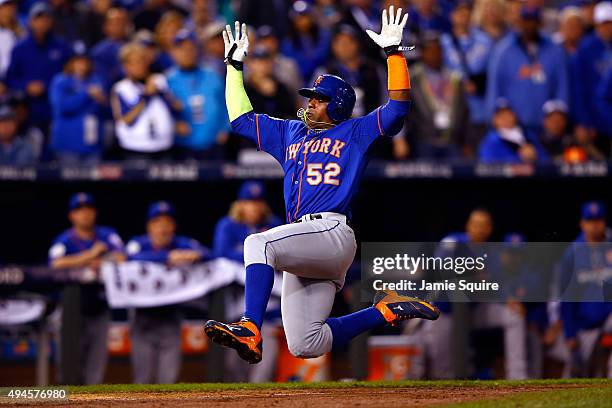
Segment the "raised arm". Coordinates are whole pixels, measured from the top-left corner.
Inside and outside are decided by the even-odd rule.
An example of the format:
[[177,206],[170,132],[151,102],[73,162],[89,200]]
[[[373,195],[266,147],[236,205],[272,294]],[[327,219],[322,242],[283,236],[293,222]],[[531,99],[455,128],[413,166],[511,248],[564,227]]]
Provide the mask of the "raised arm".
[[370,30],[365,30],[371,39],[384,50],[387,56],[389,101],[382,106],[355,122],[357,141],[365,152],[373,141],[380,136],[393,136],[401,130],[410,108],[410,79],[407,64],[402,51],[409,49],[401,46],[403,30],[407,22],[408,15],[406,14],[402,17],[402,8],[398,9],[396,14],[394,7],[390,6],[388,11],[383,9],[382,16],[382,26],[380,35]]
[[284,137],[286,121],[269,117],[264,114],[255,114],[243,84],[243,60],[247,53],[249,44],[246,24],[241,24],[236,20],[235,25],[235,36],[232,32],[231,28],[228,24],[223,32],[225,51],[225,61],[227,66],[225,99],[231,126],[234,132],[251,140],[257,144],[258,149],[268,152],[281,163],[284,156]]
[[243,82],[243,62],[244,58],[247,54],[249,44],[246,24],[241,25],[237,20],[235,23],[235,38],[232,32],[231,27],[226,24],[226,29],[222,32],[225,48],[225,61],[227,65],[226,84],[226,89],[225,93],[226,99],[226,104],[229,116],[230,122],[232,122],[240,116],[253,110],[251,103],[246,93]]
[[406,48],[401,46],[403,35],[403,31],[406,25],[408,17],[407,13],[402,17],[402,9],[399,7],[396,14],[393,4],[389,9],[388,14],[386,8],[382,13],[382,20],[381,33],[379,34],[367,29],[366,32],[374,42],[382,48],[387,56],[389,99],[399,101],[410,101],[410,80],[406,61],[403,52]]

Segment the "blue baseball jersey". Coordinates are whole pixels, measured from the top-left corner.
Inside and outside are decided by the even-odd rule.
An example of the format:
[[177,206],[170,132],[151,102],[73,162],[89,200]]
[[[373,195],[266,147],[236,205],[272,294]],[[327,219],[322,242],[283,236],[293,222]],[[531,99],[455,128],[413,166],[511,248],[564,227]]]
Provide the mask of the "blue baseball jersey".
[[143,235],[131,239],[126,246],[127,255],[129,260],[134,260],[164,263],[168,262],[168,256],[170,251],[176,249],[183,249],[200,251],[203,260],[208,257],[210,251],[194,239],[182,236],[174,236],[169,245],[163,248],[155,248],[152,243],[148,235]]
[[[566,338],[575,338],[578,331],[599,327],[604,324],[607,318],[612,312],[612,302],[595,302],[587,300],[600,298],[605,290],[603,285],[610,285],[610,278],[606,278],[605,272],[612,267],[612,238],[608,230],[606,241],[596,245],[588,245],[581,233],[565,252],[559,265],[560,281],[559,285],[562,290],[572,283],[572,288],[570,292],[573,301],[561,302],[561,317]],[[574,301],[582,295],[585,301]]]
[[236,221],[227,215],[221,219],[217,224],[215,230],[213,246],[213,252],[215,257],[225,257],[240,262],[244,262],[244,241],[250,234],[262,232],[280,225],[280,220],[275,216],[257,226],[250,226]]
[[98,241],[105,243],[108,247],[109,251],[123,251],[123,243],[120,237],[114,229],[107,227],[100,226],[95,228],[95,237],[91,240],[83,240],[78,237],[72,228],[65,231],[54,240],[48,254],[49,262],[62,257],[79,253],[89,249]]
[[[97,242],[102,242],[106,244],[109,251],[123,251],[123,243],[120,237],[114,229],[107,227],[100,226],[95,228],[95,234],[93,239],[89,240],[84,240],[78,237],[72,228],[67,230],[58,236],[53,242],[48,254],[48,258],[50,265],[53,260],[66,256],[73,255],[88,250]],[[96,316],[108,310],[103,284],[98,283],[81,284],[81,303],[80,307],[81,313],[85,316]]]
[[233,120],[231,124],[235,132],[254,141],[260,150],[268,152],[280,163],[284,171],[284,197],[287,221],[291,222],[306,214],[325,212],[332,212],[344,214],[350,217],[350,202],[357,190],[364,169],[367,163],[367,151],[372,142],[380,136],[392,136],[400,131],[405,117],[409,110],[410,102],[390,100],[364,117],[347,120],[329,129],[317,131],[308,128],[304,122],[296,120],[280,120],[267,115],[248,112]]

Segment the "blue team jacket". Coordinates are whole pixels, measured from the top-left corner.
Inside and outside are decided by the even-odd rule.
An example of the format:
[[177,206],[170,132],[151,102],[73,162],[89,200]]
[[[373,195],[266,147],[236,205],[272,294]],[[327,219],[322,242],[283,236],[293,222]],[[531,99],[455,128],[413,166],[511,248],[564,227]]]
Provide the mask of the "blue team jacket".
[[516,33],[512,33],[499,42],[493,50],[489,64],[487,82],[487,109],[489,117],[492,117],[497,99],[502,98],[507,99],[516,113],[521,124],[532,129],[540,129],[543,116],[542,108],[545,102],[552,99],[558,99],[568,103],[569,97],[568,71],[567,60],[561,48],[545,37],[541,36],[534,57],[530,57],[525,47],[520,40]]
[[51,147],[54,152],[94,153],[103,151],[103,120],[101,116],[102,107],[91,98],[87,91],[89,86],[95,85],[104,89],[103,83],[95,77],[90,77],[84,80],[65,74],[58,74],[52,81],[49,92],[53,115],[53,120],[51,130]]
[[[91,240],[82,240],[77,236],[72,228],[65,231],[57,237],[55,239],[49,251],[48,259],[50,265],[54,259],[79,253],[89,249],[98,241],[105,243],[110,251],[123,252],[123,243],[120,237],[113,228],[99,226],[95,228],[95,237]],[[89,316],[96,315],[107,310],[108,307],[106,301],[104,287],[100,284],[87,284],[81,286],[81,311],[84,315]]]
[[115,41],[108,39],[104,39],[94,46],[90,53],[94,66],[95,73],[97,77],[104,81],[105,89],[110,90],[114,83],[122,79],[124,75],[118,56],[120,48],[126,43],[119,41]]
[[[485,163],[505,163],[518,164],[523,162],[518,154],[518,149],[516,145],[502,139],[496,129],[492,129],[487,134],[480,144],[478,152],[478,161]],[[528,132],[525,135],[528,142],[534,146],[537,152],[538,156],[537,162],[540,163],[549,161],[550,157],[539,141]]]
[[[71,55],[70,49],[64,41],[50,34],[42,44],[36,43],[31,34],[15,45],[12,52],[11,61],[6,74],[7,85],[13,89],[25,92],[28,83],[35,80],[43,82],[48,88],[54,76],[62,70],[64,65]],[[47,93],[30,101],[30,115],[34,123],[47,122],[51,116]]]
[[[565,252],[559,265],[561,289],[565,288],[567,283],[574,280],[580,282],[572,292],[572,297],[583,294],[585,301],[575,302],[561,302],[561,316],[565,338],[575,338],[578,331],[598,327],[604,324],[607,318],[612,311],[612,301],[604,302],[587,301],[594,299],[601,294],[602,288],[600,284],[586,279],[593,271],[603,268],[612,268],[612,246],[606,245],[591,247],[585,244],[584,238],[581,234]],[[606,242],[612,242],[609,238]]]
[[577,123],[585,126],[594,127],[605,134],[612,135],[612,95],[610,91],[610,77],[612,70],[612,43],[605,44],[595,33],[583,40],[572,61],[574,92],[576,99],[573,104]]

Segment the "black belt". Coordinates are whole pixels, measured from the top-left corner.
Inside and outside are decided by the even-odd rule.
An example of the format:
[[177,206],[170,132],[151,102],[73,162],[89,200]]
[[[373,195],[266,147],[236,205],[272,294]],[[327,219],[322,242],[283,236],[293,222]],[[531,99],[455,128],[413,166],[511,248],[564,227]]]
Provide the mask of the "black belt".
[[[304,221],[309,221],[314,220],[323,219],[323,216],[320,214],[311,214],[311,219],[309,220],[302,220],[302,218],[297,219],[291,222],[292,223],[300,223]],[[350,227],[351,228],[353,228],[353,226],[351,222],[349,220],[347,216],[346,219],[346,225]]]
[[[311,214],[311,219],[308,221],[312,220],[317,219],[323,219],[323,216],[320,214]],[[307,220],[302,220],[302,218],[299,218],[292,222],[293,223],[299,223]]]

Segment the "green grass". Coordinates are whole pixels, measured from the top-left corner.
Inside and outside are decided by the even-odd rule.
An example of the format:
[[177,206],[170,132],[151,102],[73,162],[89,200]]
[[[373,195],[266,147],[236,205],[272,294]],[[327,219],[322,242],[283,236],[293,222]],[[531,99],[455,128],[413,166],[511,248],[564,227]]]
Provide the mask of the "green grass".
[[515,408],[519,407],[540,408],[563,408],[567,407],[576,408],[587,408],[608,407],[612,406],[612,386],[606,386],[604,387],[595,387],[572,389],[557,390],[545,392],[532,392],[510,395],[505,397],[494,399],[487,399],[478,401],[447,405],[442,405],[446,408],[456,407],[457,408],[486,408],[490,407],[499,408]]
[[557,379],[553,380],[503,381],[470,381],[466,380],[446,381],[407,381],[385,382],[366,382],[362,381],[344,382],[298,383],[269,383],[261,384],[239,383],[187,383],[156,385],[120,384],[109,384],[85,386],[68,386],[69,393],[108,393],[147,392],[184,392],[242,390],[280,389],[284,390],[293,389],[350,388],[363,388],[432,387],[441,388],[464,387],[497,387],[501,386],[508,387],[540,386],[544,388],[549,385],[556,385],[573,384],[589,386],[596,385],[601,385],[610,392],[612,392],[612,380],[602,379]]

